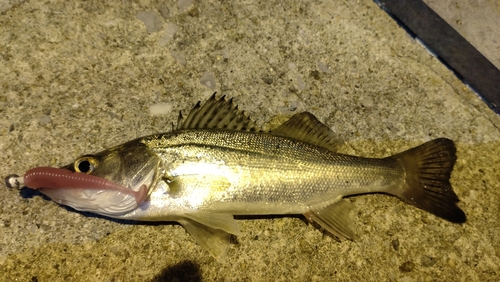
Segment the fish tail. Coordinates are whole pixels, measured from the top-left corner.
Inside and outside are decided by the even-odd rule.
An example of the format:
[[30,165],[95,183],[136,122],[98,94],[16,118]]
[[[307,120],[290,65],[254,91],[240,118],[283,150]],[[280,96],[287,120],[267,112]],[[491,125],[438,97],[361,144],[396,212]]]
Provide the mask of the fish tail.
[[389,157],[400,162],[405,172],[405,185],[390,192],[399,197],[408,203],[442,218],[455,223],[464,223],[466,220],[466,214],[456,205],[459,200],[450,183],[450,178],[456,159],[456,149],[453,141],[445,138],[440,138],[428,142],[399,154]]

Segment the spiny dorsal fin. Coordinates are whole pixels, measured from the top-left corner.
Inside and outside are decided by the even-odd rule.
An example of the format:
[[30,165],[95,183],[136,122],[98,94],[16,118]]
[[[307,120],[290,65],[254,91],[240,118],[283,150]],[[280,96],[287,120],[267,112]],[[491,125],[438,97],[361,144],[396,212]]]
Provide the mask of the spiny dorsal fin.
[[272,134],[279,136],[291,138],[325,148],[336,152],[342,142],[336,138],[332,130],[331,130],[317,119],[314,115],[308,112],[303,112],[293,116],[287,121],[285,122],[276,129],[272,131]]
[[237,106],[233,104],[232,99],[228,100],[223,96],[218,99],[215,97],[216,93],[214,93],[203,105],[199,102],[194,106],[185,119],[183,119],[182,114],[179,114],[177,130],[186,129],[223,129],[247,131],[257,131],[261,130],[257,126],[243,111],[239,110]]

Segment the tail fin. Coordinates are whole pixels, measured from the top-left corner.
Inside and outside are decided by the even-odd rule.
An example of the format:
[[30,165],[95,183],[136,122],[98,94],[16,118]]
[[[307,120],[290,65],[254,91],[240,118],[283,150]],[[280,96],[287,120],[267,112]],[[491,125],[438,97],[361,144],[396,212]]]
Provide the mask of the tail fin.
[[454,223],[464,223],[466,220],[466,214],[455,204],[460,201],[452,188],[449,179],[456,160],[456,149],[453,141],[445,138],[441,138],[430,141],[419,146],[391,157],[390,158],[397,160],[404,168],[406,177],[405,186],[397,191],[393,191],[395,195],[401,198],[405,201],[417,207]]

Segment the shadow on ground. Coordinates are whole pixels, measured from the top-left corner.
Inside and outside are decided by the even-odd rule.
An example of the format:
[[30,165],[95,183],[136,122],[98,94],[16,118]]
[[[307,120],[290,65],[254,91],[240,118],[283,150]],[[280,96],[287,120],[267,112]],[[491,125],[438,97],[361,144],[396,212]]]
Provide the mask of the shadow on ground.
[[151,280],[153,282],[179,281],[197,282],[202,280],[201,272],[199,266],[195,263],[191,261],[187,260],[166,268],[158,275]]

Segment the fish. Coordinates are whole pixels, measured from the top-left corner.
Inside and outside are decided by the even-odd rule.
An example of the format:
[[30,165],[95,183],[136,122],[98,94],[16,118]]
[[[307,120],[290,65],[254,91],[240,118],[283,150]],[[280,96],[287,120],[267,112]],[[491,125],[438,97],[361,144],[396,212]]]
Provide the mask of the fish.
[[382,158],[372,158],[348,155],[338,152],[341,142],[334,132],[309,112],[302,112],[294,115],[274,130],[264,131],[229,99],[214,93],[204,104],[198,102],[185,118],[180,111],[177,123],[169,132],[141,137],[98,153],[85,155],[62,167],[38,167],[28,170],[23,177],[8,177],[5,182],[9,187],[22,186],[37,190],[59,204],[111,218],[139,221],[156,222],[179,222],[201,247],[218,259],[225,257],[233,235],[238,237],[242,234],[234,215],[304,215],[307,220],[339,238],[356,239],[353,216],[355,208],[347,197],[371,193],[380,193],[395,196],[407,203],[453,223],[466,223],[466,215],[458,205],[459,199],[451,186],[450,179],[456,159],[456,148],[452,139],[438,138],[398,154]]

